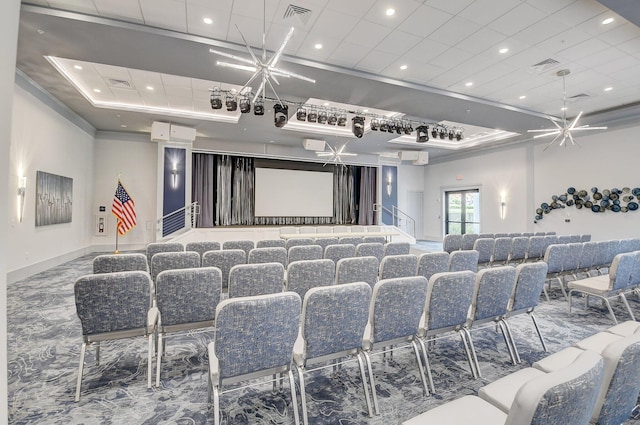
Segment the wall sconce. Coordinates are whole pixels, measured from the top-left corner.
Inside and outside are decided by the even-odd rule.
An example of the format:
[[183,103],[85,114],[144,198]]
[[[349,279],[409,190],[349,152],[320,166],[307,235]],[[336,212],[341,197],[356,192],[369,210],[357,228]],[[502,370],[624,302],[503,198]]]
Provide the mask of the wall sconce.
[[18,195],[17,211],[19,222],[22,222],[23,218],[25,198],[27,179],[25,176],[18,176],[18,188],[17,197]]
[[503,220],[505,219],[506,207],[506,193],[502,192],[501,195],[500,214],[501,219]]
[[388,172],[387,178],[387,182],[386,189],[388,196],[391,196],[392,192],[392,185],[393,181],[391,172]]
[[173,189],[177,189],[178,185],[178,177],[179,175],[176,162],[173,162],[172,171],[172,187]]

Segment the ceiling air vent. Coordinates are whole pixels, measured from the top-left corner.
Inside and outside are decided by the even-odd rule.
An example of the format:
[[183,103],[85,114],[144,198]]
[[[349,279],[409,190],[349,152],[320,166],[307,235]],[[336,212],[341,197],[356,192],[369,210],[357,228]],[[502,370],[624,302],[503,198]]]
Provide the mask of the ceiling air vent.
[[567,96],[567,101],[572,103],[591,97],[589,94],[585,93],[581,93],[568,97]]
[[286,19],[298,18],[303,24],[307,24],[311,15],[312,11],[303,7],[297,6],[298,5],[289,4],[284,14],[283,19],[288,20]]
[[109,84],[111,87],[122,88],[127,88],[131,90],[132,86],[130,82],[126,80],[116,79],[109,78],[108,80]]
[[551,58],[548,58],[536,64],[532,65],[532,69],[536,71],[537,72],[543,72],[548,70],[549,69],[554,67],[560,63],[556,60]]

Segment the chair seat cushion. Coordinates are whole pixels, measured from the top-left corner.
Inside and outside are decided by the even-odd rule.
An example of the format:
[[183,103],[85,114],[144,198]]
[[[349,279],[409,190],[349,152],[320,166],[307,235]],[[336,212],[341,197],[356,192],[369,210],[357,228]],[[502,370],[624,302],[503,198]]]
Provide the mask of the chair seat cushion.
[[465,396],[435,408],[404,422],[403,425],[439,425],[462,424],[487,425],[497,425],[505,423],[507,415],[499,409],[476,396]]
[[619,324],[609,328],[605,331],[607,332],[625,337],[630,336],[640,329],[640,322],[632,321],[631,320]]
[[583,351],[582,349],[575,347],[569,347],[550,355],[534,363],[532,367],[547,373],[561,369],[568,366],[575,361],[575,360]]
[[600,354],[610,343],[615,342],[622,339],[624,337],[607,332],[600,332],[582,340],[573,345],[583,350],[589,350],[594,351]]
[[479,397],[498,408],[506,414],[510,408],[520,387],[530,380],[545,374],[543,371],[533,368],[525,368],[510,374],[491,383],[481,388],[478,392]]
[[574,289],[581,291],[587,292],[598,295],[602,295],[606,294],[609,290],[609,279],[604,280],[599,278],[599,276],[569,282],[568,285],[569,290]]

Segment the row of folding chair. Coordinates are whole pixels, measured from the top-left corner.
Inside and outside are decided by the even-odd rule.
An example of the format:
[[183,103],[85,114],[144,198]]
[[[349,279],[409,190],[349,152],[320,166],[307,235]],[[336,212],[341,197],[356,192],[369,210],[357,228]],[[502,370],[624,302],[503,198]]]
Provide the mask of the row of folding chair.
[[487,233],[475,234],[467,234],[461,235],[449,234],[445,235],[443,242],[443,250],[450,253],[457,250],[468,250],[475,249],[475,244],[478,239],[501,239],[528,238],[537,237],[535,238],[556,236],[556,243],[586,242],[591,240],[591,235],[587,234],[581,235],[563,235],[557,236],[555,232],[539,232],[537,233],[499,233],[491,234]]
[[280,234],[303,234],[326,233],[338,233],[361,232],[383,232],[386,226],[372,225],[338,225],[334,226],[297,226],[281,227],[279,231]]

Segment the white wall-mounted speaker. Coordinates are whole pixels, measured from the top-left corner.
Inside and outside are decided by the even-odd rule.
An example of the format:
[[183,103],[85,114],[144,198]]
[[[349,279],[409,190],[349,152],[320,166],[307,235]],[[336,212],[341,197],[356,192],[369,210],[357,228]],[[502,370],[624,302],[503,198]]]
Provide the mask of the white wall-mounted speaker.
[[193,142],[196,137],[196,132],[195,128],[184,127],[171,124],[170,129],[170,140],[175,141],[189,142]]
[[428,151],[423,151],[425,152],[418,152],[418,157],[417,159],[413,161],[413,165],[427,165],[429,162],[429,155]]
[[399,154],[400,159],[404,161],[417,161],[419,158],[419,154],[422,152],[416,151],[400,151]]
[[160,142],[165,141],[170,141],[170,124],[162,122],[153,122],[151,130],[151,140]]
[[303,145],[305,150],[314,151],[324,151],[326,142],[324,140],[312,139],[304,139]]

